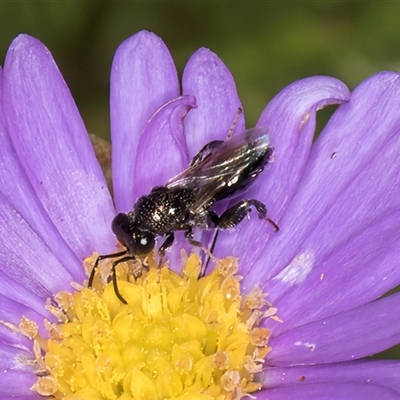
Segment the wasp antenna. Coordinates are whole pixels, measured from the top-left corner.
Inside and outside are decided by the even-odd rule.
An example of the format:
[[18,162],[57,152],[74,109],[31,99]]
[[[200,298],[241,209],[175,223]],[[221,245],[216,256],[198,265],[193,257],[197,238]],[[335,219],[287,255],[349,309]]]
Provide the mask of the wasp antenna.
[[136,258],[134,257],[129,255],[124,257],[123,257],[113,262],[112,267],[112,279],[114,291],[116,295],[121,302],[125,304],[128,304],[121,294],[118,287],[117,280],[116,272],[116,268],[118,264],[133,260]]
[[266,221],[270,223],[273,227],[275,232],[278,232],[280,229],[278,225],[272,220],[270,218],[266,218]]
[[229,140],[232,136],[238,122],[239,118],[243,111],[244,110],[240,107],[239,107],[237,112],[232,123],[227,135],[227,139],[225,140]]
[[102,255],[98,255],[91,272],[88,283],[88,288],[92,287],[94,278],[99,265],[100,261],[107,259],[113,258],[117,258],[119,257],[127,254],[127,250],[126,250],[115,253],[108,254]]
[[88,283],[88,287],[91,288],[93,284],[93,279],[94,281],[95,274],[97,270],[100,259],[100,257],[98,256],[93,267],[92,268],[89,278]]

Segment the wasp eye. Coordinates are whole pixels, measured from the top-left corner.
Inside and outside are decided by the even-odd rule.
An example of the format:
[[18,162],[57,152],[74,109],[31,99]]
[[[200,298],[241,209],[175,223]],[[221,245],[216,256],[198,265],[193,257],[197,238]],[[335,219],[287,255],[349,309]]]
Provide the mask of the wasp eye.
[[126,247],[127,247],[128,243],[132,240],[132,234],[128,215],[123,213],[118,213],[115,217],[112,222],[112,230],[115,235],[120,243]]
[[134,254],[140,256],[146,255],[152,251],[155,245],[155,239],[154,235],[148,232],[140,231],[137,232],[133,234],[133,240],[131,244],[130,249],[133,253]]

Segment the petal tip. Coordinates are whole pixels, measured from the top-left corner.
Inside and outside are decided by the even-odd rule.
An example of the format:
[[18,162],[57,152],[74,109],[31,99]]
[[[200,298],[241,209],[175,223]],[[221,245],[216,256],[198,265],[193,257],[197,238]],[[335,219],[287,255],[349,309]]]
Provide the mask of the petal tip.
[[44,47],[44,45],[37,39],[32,36],[28,35],[29,34],[22,33],[15,37],[11,43],[9,47],[9,51],[14,51],[23,48],[30,48],[33,46],[41,45],[39,46]]
[[209,63],[211,62],[215,64],[218,64],[226,68],[227,68],[220,58],[214,52],[207,48],[203,47],[202,47],[192,54],[188,61],[186,68],[191,64],[197,65],[197,66],[205,63]]
[[146,30],[142,30],[124,40],[119,46],[117,50],[117,54],[121,50],[126,50],[138,48],[147,48],[151,49],[154,46],[158,46],[160,45],[165,46],[165,45],[162,39],[154,33]]

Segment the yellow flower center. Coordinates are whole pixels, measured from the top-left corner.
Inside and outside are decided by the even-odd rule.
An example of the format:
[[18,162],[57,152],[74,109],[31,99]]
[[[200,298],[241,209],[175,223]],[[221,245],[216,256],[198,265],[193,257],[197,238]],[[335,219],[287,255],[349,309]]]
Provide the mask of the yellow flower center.
[[127,273],[128,267],[117,268],[118,289],[128,304],[123,304],[116,295],[112,283],[100,284],[100,279],[96,278],[95,289],[81,287],[73,294],[59,293],[55,298],[59,305],[53,311],[63,322],[47,324],[49,335],[47,342],[34,337],[36,359],[41,375],[32,389],[43,395],[52,396],[56,399],[133,399],[144,400],[187,399],[239,399],[261,388],[260,383],[254,381],[255,374],[261,370],[265,357],[270,350],[268,346],[269,330],[258,326],[261,319],[273,316],[276,310],[269,306],[260,290],[256,288],[247,297],[240,294],[240,278],[237,274],[237,259],[229,258],[218,261],[215,269],[209,274],[200,278],[201,266],[198,256],[193,254],[187,260],[181,275],[164,266],[159,268],[154,264],[143,270],[141,276],[134,278]]

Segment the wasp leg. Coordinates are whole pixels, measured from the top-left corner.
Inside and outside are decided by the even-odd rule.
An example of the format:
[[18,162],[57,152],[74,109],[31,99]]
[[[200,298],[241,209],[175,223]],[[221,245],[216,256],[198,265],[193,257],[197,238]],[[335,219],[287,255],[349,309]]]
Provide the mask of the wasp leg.
[[158,253],[160,257],[159,263],[158,265],[160,269],[161,267],[163,262],[163,258],[165,254],[165,251],[170,247],[171,247],[174,241],[175,237],[173,232],[170,232],[167,237],[163,244],[160,247],[158,251]]
[[219,217],[214,211],[210,210],[209,209],[207,216],[207,227],[210,228],[215,228],[218,226],[219,218]]
[[192,228],[190,228],[185,231],[185,236],[188,241],[190,245],[198,247],[202,249],[207,256],[213,260],[215,260],[210,251],[200,242],[193,239],[194,235],[193,236]]
[[[214,236],[209,250],[206,252],[207,256],[207,260],[204,265],[204,269],[201,273],[200,276],[204,276],[206,273],[209,264],[211,260],[215,261],[215,258],[211,256],[213,252],[215,247],[218,235],[219,230],[215,230]],[[218,216],[213,210],[209,210],[207,214],[207,218],[206,222],[207,228],[217,228],[218,226],[219,217]]]
[[232,228],[239,224],[244,218],[251,210],[251,206],[255,207],[258,212],[259,219],[264,219],[273,225],[275,231],[280,230],[277,224],[267,217],[267,210],[265,205],[261,202],[257,200],[253,199],[246,199],[241,201],[235,205],[227,209],[219,218],[217,226],[220,229],[227,229]]
[[96,270],[97,270],[99,262],[102,260],[112,258],[116,258],[127,254],[127,250],[125,250],[120,252],[109,254],[103,255],[99,255],[96,260],[91,272],[88,283],[88,288],[92,287],[93,282]]
[[163,244],[160,247],[158,251],[160,257],[162,257],[165,255],[165,251],[170,247],[171,247],[174,241],[175,237],[173,232],[170,232],[167,237]]
[[[218,228],[217,230],[215,230],[214,236],[209,251],[212,256],[216,244],[219,232]],[[211,259],[213,259],[215,262],[215,258],[208,256],[204,268],[203,272],[202,270],[200,277],[205,276],[209,264]]]
[[133,256],[126,256],[113,262],[112,267],[112,276],[113,286],[115,293],[118,298],[122,303],[127,304],[127,302],[120,293],[118,288],[116,274],[116,266],[121,263],[128,261],[134,260],[136,258]]

